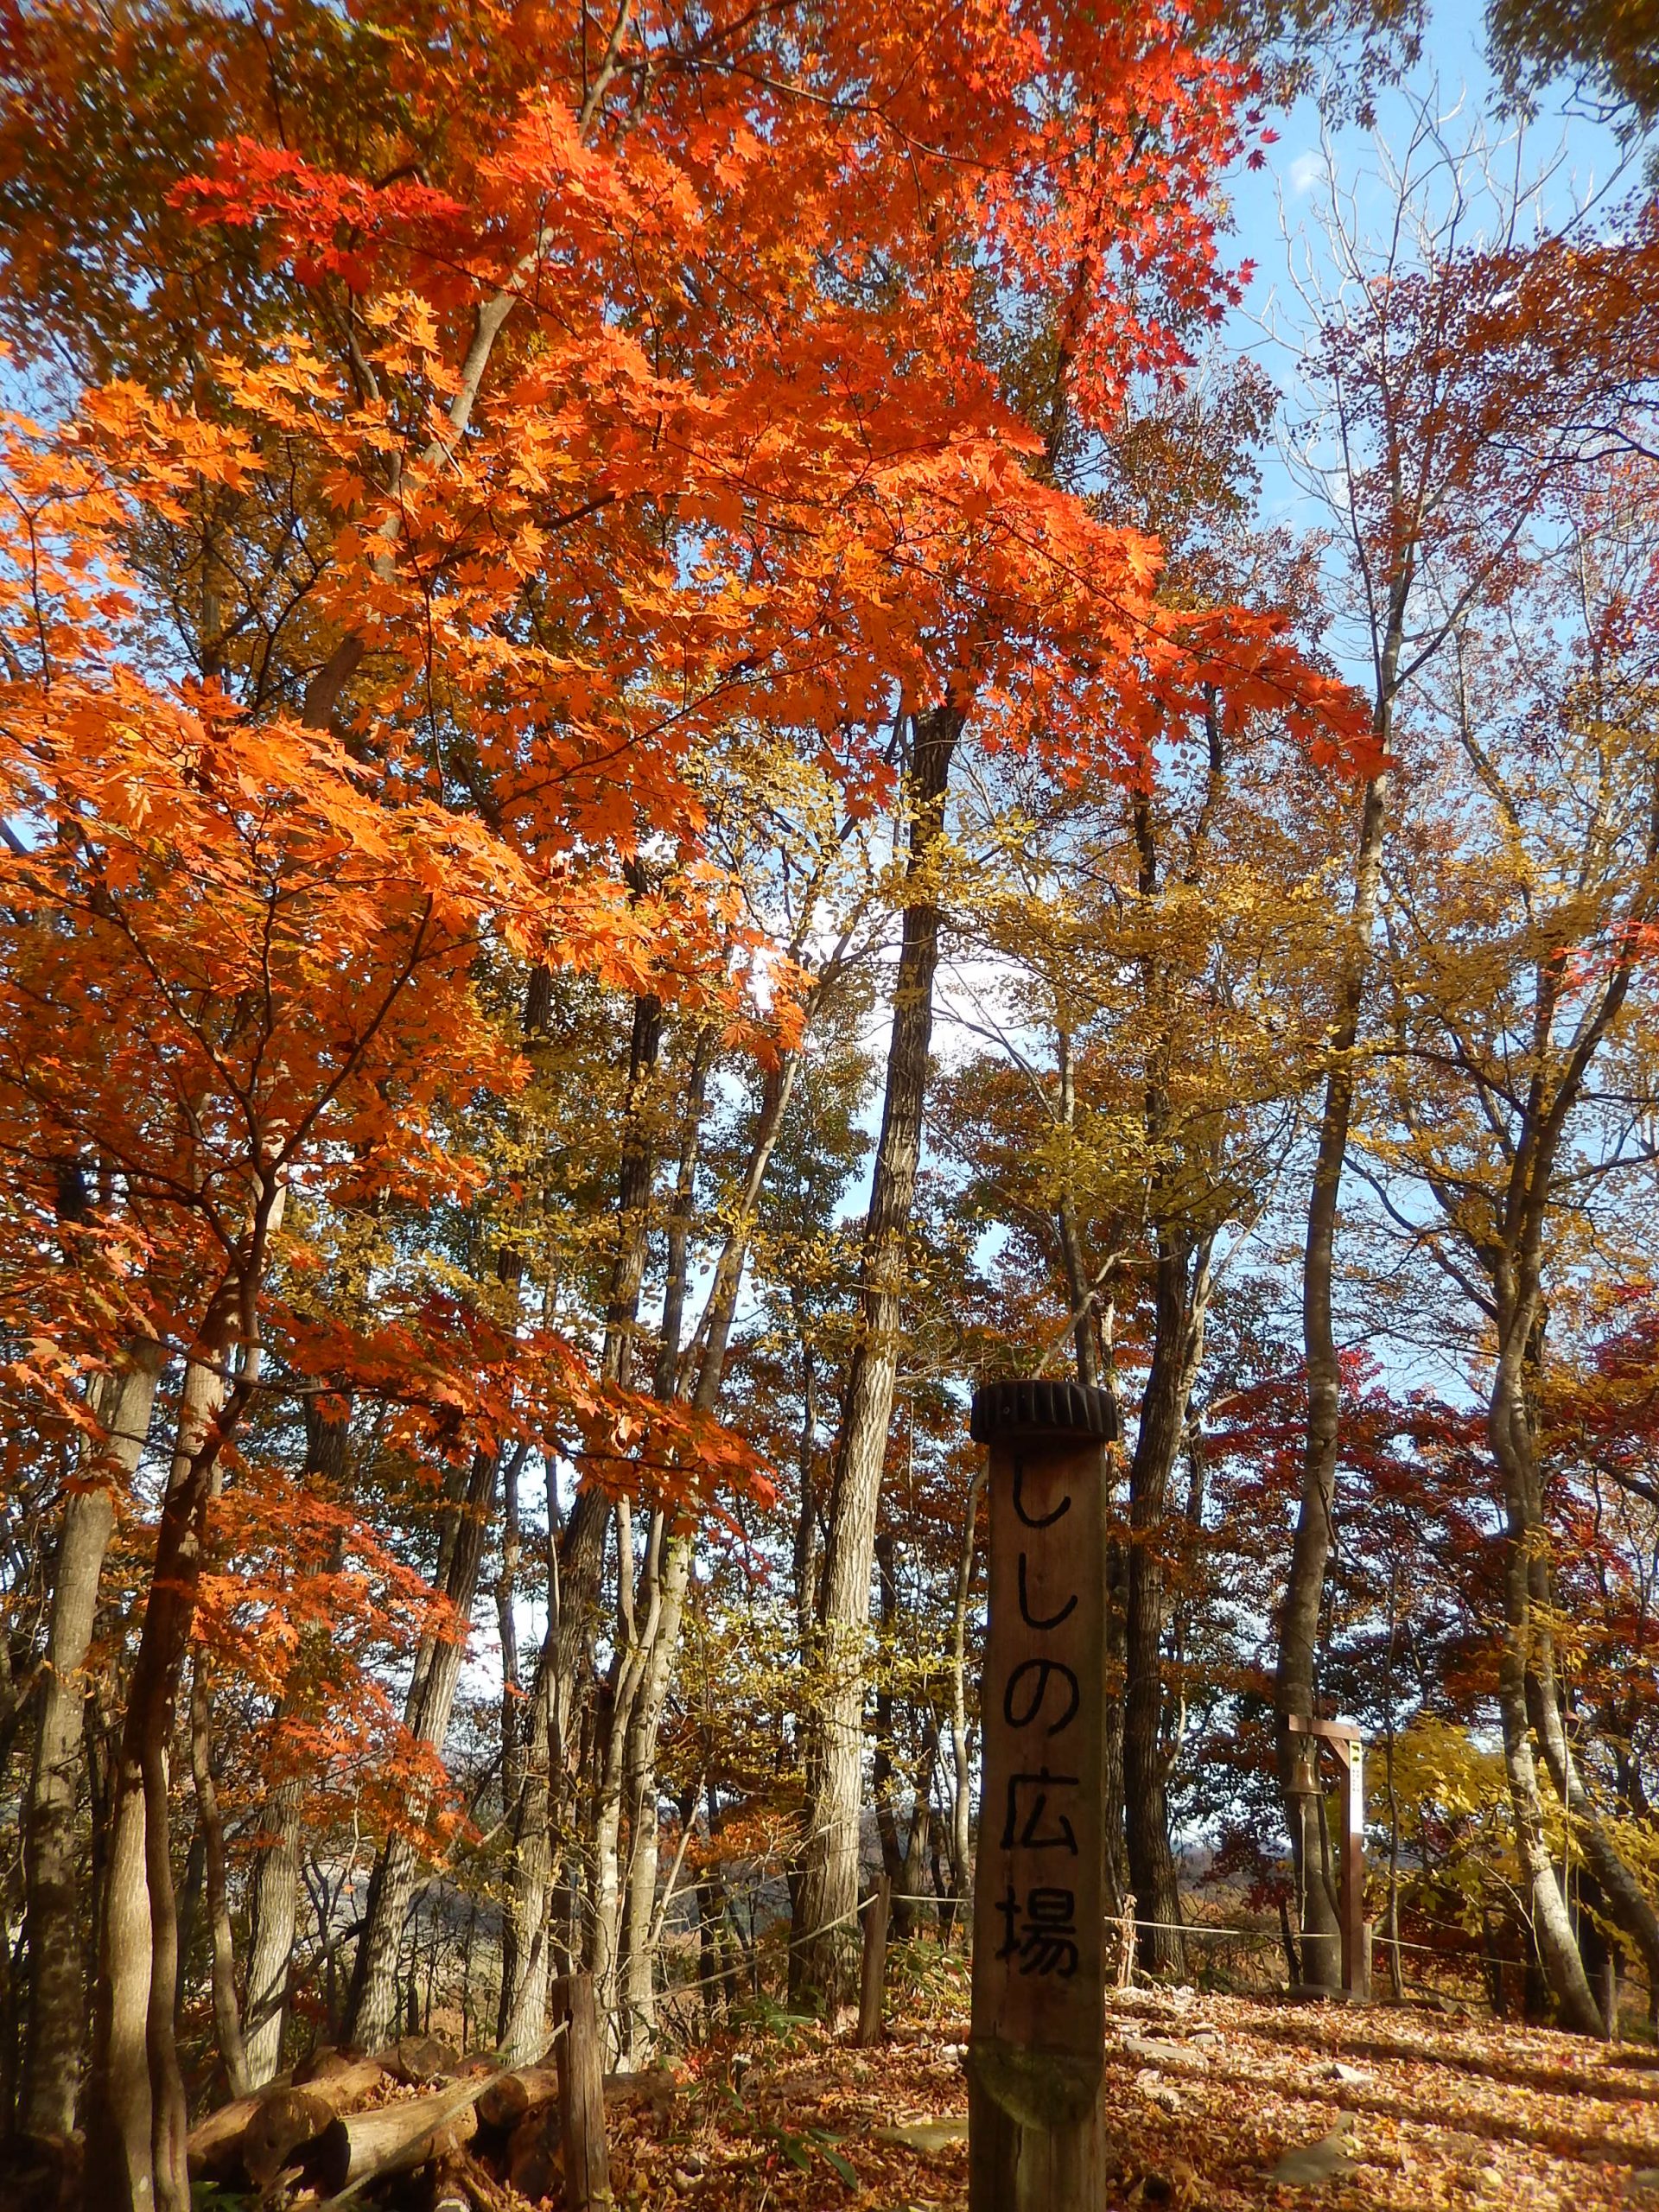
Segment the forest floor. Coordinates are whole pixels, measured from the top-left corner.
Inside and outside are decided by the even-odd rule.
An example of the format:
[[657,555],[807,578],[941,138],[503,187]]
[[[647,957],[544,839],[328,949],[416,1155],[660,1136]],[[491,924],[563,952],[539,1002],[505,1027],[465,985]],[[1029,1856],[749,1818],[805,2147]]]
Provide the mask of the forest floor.
[[[1346,2009],[1188,1993],[1135,1991],[1113,1999],[1107,2048],[1108,2207],[1167,2204],[1192,2212],[1305,2205],[1356,2212],[1431,2212],[1431,2208],[1503,2205],[1505,2212],[1659,2204],[1659,2051],[1643,2043],[1605,2047],[1580,2038],[1419,2005]],[[613,2121],[613,2179],[618,2206],[636,2212],[682,2204],[714,2212],[955,2211],[967,2202],[965,2019],[938,2015],[893,2021],[886,2048],[866,2052],[819,2029],[785,2020],[694,2052],[679,2067],[684,2090],[659,2116],[618,2112]]]

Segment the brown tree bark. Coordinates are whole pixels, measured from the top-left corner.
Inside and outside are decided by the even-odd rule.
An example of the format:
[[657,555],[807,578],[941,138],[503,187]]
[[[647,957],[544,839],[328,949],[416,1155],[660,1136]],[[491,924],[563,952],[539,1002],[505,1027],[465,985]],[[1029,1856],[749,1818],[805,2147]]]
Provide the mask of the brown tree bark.
[[1179,1881],[1169,1836],[1162,1647],[1166,1617],[1163,1548],[1169,1483],[1180,1449],[1202,1348],[1209,1290],[1209,1243],[1161,1232],[1156,1270],[1154,1346],[1130,1472],[1130,1526],[1125,1642],[1123,1765],[1129,1885],[1137,1898],[1141,1963],[1150,1972],[1179,1976],[1185,1969]]
[[[655,2029],[653,1939],[658,1872],[656,1774],[658,1742],[672,1676],[694,1554],[695,1532],[660,1510],[652,1516],[632,1611],[639,1644],[607,1715],[612,1743],[620,1748],[620,1806],[628,1835],[627,1860],[620,1881],[618,1960],[623,2020],[615,2037],[618,2054],[632,2067],[648,2062]],[[712,1414],[718,1402],[760,1197],[798,1075],[802,1056],[797,1048],[766,1077],[748,1153],[699,1324],[683,1357],[668,1357],[667,1313],[655,1378],[699,1412]]]
[[1489,1413],[1489,1437],[1504,1480],[1507,1529],[1503,1581],[1505,1625],[1499,1664],[1498,1700],[1512,1817],[1539,1961],[1566,2025],[1586,2034],[1601,2035],[1603,2024],[1576,1941],[1564,1890],[1549,1850],[1528,1710],[1528,1681],[1533,1661],[1530,1554],[1541,1534],[1524,1372],[1532,1317],[1522,1313],[1500,1327],[1499,1354]]
[[211,1940],[211,1985],[216,2038],[232,2098],[240,2098],[251,2086],[235,1980],[234,1944],[230,1912],[226,1844],[213,1765],[210,1664],[206,1651],[198,1648],[193,1669],[190,1707],[191,1766],[202,1847]]
[[1567,1809],[1586,1869],[1599,1890],[1602,1909],[1641,1955],[1652,1986],[1659,1986],[1659,1918],[1652,1901],[1604,1823],[1573,1752],[1561,1710],[1551,1618],[1555,1605],[1547,1548],[1535,1535],[1529,1540],[1534,1664],[1526,1681],[1530,1723],[1559,1802]]
[[909,1229],[919,1160],[942,916],[931,880],[934,853],[943,834],[950,764],[966,719],[963,709],[946,705],[912,718],[913,749],[907,786],[910,816],[903,934],[895,987],[882,1118],[861,1253],[859,1323],[834,1461],[826,1545],[812,1657],[817,1686],[806,1729],[807,1804],[800,1875],[794,1890],[790,1989],[795,2002],[835,2003],[849,1994],[855,1952],[866,1643],[878,1501],[896,1379]]
[[[577,1779],[570,1759],[578,1699],[594,1679],[606,1552],[613,1515],[609,1491],[599,1484],[580,1487],[556,1546],[550,1529],[548,1618],[529,1704],[517,1803],[513,1808],[499,2025],[503,2051],[517,2063],[545,2050],[555,1835],[577,1826]],[[641,993],[635,1000],[631,1029],[616,1204],[617,1240],[607,1287],[601,1375],[607,1382],[629,1382],[647,1250],[654,1153],[647,1109],[663,1039],[663,1008],[657,996]],[[586,1826],[594,1840],[596,1891],[607,1878],[599,1863],[609,1850],[611,1896],[602,1902],[596,1893],[588,1929],[587,1959],[610,1981],[603,1961],[615,1946],[614,1853],[600,1804],[588,1807]],[[618,1542],[618,1576],[633,1573]]]
[[[1128,1856],[1124,1732],[1128,1626],[1128,1559],[1123,1544],[1113,1536],[1107,1544],[1105,1650],[1109,1690],[1103,1718],[1103,1792],[1106,1894],[1111,1910],[1118,1913],[1131,1886]],[[1087,1388],[1107,1387],[1117,1406],[1116,1378],[1107,1372],[1103,1353],[1099,1286],[1107,1270],[1092,1278],[1085,1259],[1083,1236],[1068,1179],[1056,1211],[1056,1224],[1070,1304],[1076,1369],[1079,1382]],[[1056,1035],[1060,1084],[1060,1122],[1069,1146],[1077,1117],[1071,1036],[1063,1024]],[[1107,1461],[1115,1474],[1122,1455],[1115,1442]]]
[[[273,1730],[275,1756],[282,1764],[266,1797],[251,1877],[251,1940],[246,1979],[244,2033],[249,2087],[264,2088],[279,2069],[295,1940],[300,1878],[301,1815],[304,1795],[303,1777],[283,1750],[283,1732],[302,1714],[307,1689],[302,1669],[296,1664],[291,1670]],[[305,1478],[319,1478],[340,1494],[345,1490],[350,1402],[310,1397],[305,1401],[306,1442]]]
[[[168,1815],[169,1751],[180,1680],[188,1648],[219,1454],[236,1411],[226,1407],[226,1363],[235,1332],[229,1287],[212,1305],[186,1367],[175,1446],[114,1779],[110,1859],[94,2015],[93,2056],[86,2133],[87,2200],[124,2212],[188,2212],[186,2105],[174,2033],[179,1956]],[[253,1347],[245,1345],[241,1401],[253,1379]]]
[[550,1573],[549,1618],[530,1698],[514,1811],[510,1878],[504,1923],[502,1983],[497,2034],[501,2056],[511,2064],[522,2064],[539,2056],[546,2048],[553,1863],[551,1770],[556,1753],[553,1676],[559,1642],[558,1555],[556,1540],[550,1530],[548,1558]]
[[[422,1639],[405,1706],[405,1726],[421,1743],[440,1752],[446,1741],[477,1587],[501,1455],[498,1450],[478,1450],[467,1470],[453,1482],[442,1548],[438,1586],[449,1624],[444,1633],[429,1633]],[[401,1828],[386,1838],[374,1865],[346,2014],[347,2040],[378,2050],[396,2037],[399,2018],[398,1955],[414,1885],[418,1855],[413,1840]],[[425,1811],[424,1798],[416,1797],[408,1808],[416,1820]]]
[[[1302,1477],[1290,1568],[1280,1622],[1276,1686],[1281,1774],[1300,1917],[1302,1976],[1307,1986],[1336,1989],[1340,1984],[1339,1914],[1315,1824],[1317,1806],[1291,1789],[1297,1741],[1284,1725],[1287,1716],[1313,1714],[1319,1616],[1333,1536],[1342,1379],[1332,1313],[1338,1206],[1357,1085],[1354,1058],[1369,976],[1391,785],[1386,771],[1368,783],[1362,808],[1354,891],[1329,1050],[1330,1056],[1307,1218],[1303,1265],[1303,1322],[1308,1397]],[[1402,637],[1406,589],[1401,589],[1392,645],[1389,683]],[[1388,742],[1389,714],[1379,710],[1380,736]]]
[[20,2122],[24,2134],[66,2139],[73,2129],[86,2034],[86,2012],[75,1815],[84,1742],[85,1669],[94,1624],[101,1568],[115,1520],[115,1492],[130,1484],[148,1435],[161,1358],[161,1346],[145,1338],[130,1346],[123,1366],[97,1386],[92,1406],[107,1438],[87,1470],[88,1484],[67,1496],[54,1575],[52,1603],[24,1831],[25,1942],[28,1971]]
[[978,1509],[986,1476],[982,1464],[972,1475],[964,1504],[952,1608],[949,1689],[952,1788],[950,1856],[956,1898],[964,1900],[971,1892],[973,1875],[971,1838],[971,1762],[966,1689],[967,1621],[972,1590]]

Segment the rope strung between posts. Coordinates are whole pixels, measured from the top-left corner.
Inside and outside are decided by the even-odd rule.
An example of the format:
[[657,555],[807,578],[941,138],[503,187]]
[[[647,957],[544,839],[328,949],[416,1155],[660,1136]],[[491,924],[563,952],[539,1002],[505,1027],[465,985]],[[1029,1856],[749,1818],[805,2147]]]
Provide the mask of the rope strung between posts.
[[[671,1997],[718,1984],[723,1984],[741,1974],[743,1965],[734,1964],[729,1967],[693,1980],[665,1982],[658,1993],[665,1997]],[[861,1917],[864,1906],[861,1903],[828,1923],[797,1938],[792,1938],[785,1948],[790,1951],[803,1948],[818,1937]]]
[[[1136,1917],[1132,1923],[1137,1930],[1173,1933],[1184,1936],[1274,1947],[1282,1944],[1282,1931],[1276,1928],[1199,1923],[1163,1923]],[[664,1981],[658,1993],[665,1999],[688,1994],[716,1986],[726,1986],[745,1974],[747,1960],[690,1980]],[[1472,1958],[1484,1960],[1488,1955],[1480,1951],[1449,1952],[1444,1948],[1389,1936],[1373,1929],[1373,1951],[1399,1949],[1443,1960]],[[890,1891],[890,1902],[949,1909],[965,1922],[972,1897]],[[851,1909],[807,1934],[790,1940],[785,1949],[794,1951],[861,1917],[874,1897],[874,1891]],[[1108,1915],[1103,1924],[1110,1930],[1119,1930],[1123,1924],[1121,1915]],[[1627,1967],[1624,1977],[1641,1988],[1647,1986],[1639,1974]],[[1437,1921],[1432,1923],[1452,1929],[1453,1924]]]

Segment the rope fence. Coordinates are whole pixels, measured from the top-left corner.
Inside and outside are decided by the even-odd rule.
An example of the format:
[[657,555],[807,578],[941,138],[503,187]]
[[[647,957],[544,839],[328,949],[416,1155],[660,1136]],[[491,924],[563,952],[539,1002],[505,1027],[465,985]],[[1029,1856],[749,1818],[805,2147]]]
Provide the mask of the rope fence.
[[[867,1891],[849,1907],[799,1936],[791,1932],[791,1901],[785,1872],[753,1865],[741,1873],[729,1866],[710,1889],[700,1879],[670,1887],[652,1929],[649,1997],[624,1955],[594,1969],[602,2007],[615,2021],[632,2020],[636,2037],[664,2037],[671,2046],[696,2041],[716,2018],[788,2003],[791,1961],[829,1936],[851,1946],[877,1891]],[[1516,1976],[1529,1967],[1523,1935],[1518,1956],[1513,1924],[1507,1924],[1500,1953],[1488,1931],[1414,1913],[1414,1934],[1393,1937],[1381,1922],[1371,1924],[1370,1952],[1373,1984],[1433,1998],[1519,2006]],[[1116,1952],[1121,1976],[1145,1973],[1123,1964],[1124,1934],[1174,1937],[1191,1948],[1185,1971],[1199,1989],[1272,1996],[1295,1980],[1296,1932],[1265,1912],[1251,1920],[1102,1916],[1110,1959]],[[974,1897],[964,1890],[887,1891],[887,1903],[906,1916],[888,1955],[890,1984],[931,2005],[961,2008],[972,1950]],[[428,1923],[426,1947],[411,1913],[408,1974],[398,1975],[416,2020],[416,1963],[424,1963],[423,2016],[461,2013],[463,2044],[489,2041],[495,2010],[487,1983],[470,1979],[479,1912],[474,1900],[466,1912]],[[1639,1959],[1621,1957],[1618,1969],[1620,1988],[1653,2010],[1654,1987]],[[480,1931],[483,1957],[493,1949],[486,1929]],[[1446,1940],[1421,1940],[1439,1929]]]
[[[1170,1923],[1136,1916],[1130,1923],[1137,1932],[1172,1934],[1182,1938],[1278,1950],[1284,1945],[1284,1929],[1269,1924],[1209,1922],[1199,1918]],[[1465,1939],[1465,1948],[1388,1936],[1380,1926],[1372,1926],[1372,1956],[1395,1950],[1438,1961],[1445,1967],[1488,1966],[1495,1955],[1479,1948],[1475,1933],[1452,1923],[1433,1920],[1427,1923]],[[936,1893],[890,1891],[888,1904],[918,1907],[950,1916],[954,1924],[970,1931],[972,1921],[972,1892],[943,1897]],[[730,1986],[751,1963],[746,1956],[715,1971],[687,1980],[664,1979],[657,1993],[664,1999],[689,1996],[712,1987]],[[859,1922],[874,1897],[869,1891],[852,1909],[800,1936],[789,1938],[782,1947],[786,1954],[807,1948],[823,1936]],[[1651,1998],[1651,1985],[1646,1976],[1628,1964],[1621,1968],[1621,1981]],[[1120,1934],[1125,1924],[1122,1914],[1108,1914],[1103,1924],[1110,1934]],[[1499,1958],[1500,1966],[1515,1968],[1516,1960]],[[1410,1986],[1427,1992],[1432,1986],[1417,1980]]]

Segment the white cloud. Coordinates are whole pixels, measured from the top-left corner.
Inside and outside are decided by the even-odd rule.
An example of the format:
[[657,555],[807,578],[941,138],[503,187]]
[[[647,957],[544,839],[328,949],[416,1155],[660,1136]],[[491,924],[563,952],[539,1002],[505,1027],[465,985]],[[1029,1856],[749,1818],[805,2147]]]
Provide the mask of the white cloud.
[[1321,176],[1324,167],[1323,156],[1316,150],[1310,149],[1298,155],[1289,166],[1287,181],[1292,192],[1300,197],[1312,190]]

